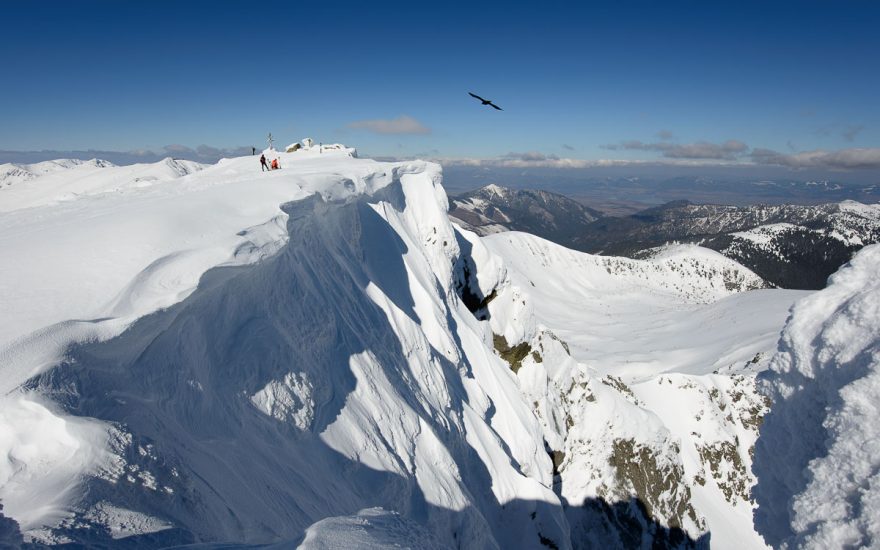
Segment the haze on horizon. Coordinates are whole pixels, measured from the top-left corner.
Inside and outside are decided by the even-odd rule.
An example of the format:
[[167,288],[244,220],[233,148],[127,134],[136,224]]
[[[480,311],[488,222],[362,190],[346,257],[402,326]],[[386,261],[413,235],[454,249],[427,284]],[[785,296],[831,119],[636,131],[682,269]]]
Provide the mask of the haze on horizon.
[[[259,7],[201,2],[163,3],[92,1],[17,3],[5,7],[8,24],[0,41],[0,56],[8,77],[0,91],[0,162],[32,162],[60,157],[103,158],[119,163],[149,161],[168,156],[211,162],[264,147],[269,130],[282,146],[305,137],[357,146],[364,156],[437,159],[449,167],[602,170],[673,175],[684,173],[740,173],[755,177],[794,173],[800,179],[823,178],[863,184],[880,182],[880,112],[875,105],[880,76],[872,64],[880,55],[880,7],[866,2],[719,5],[634,3],[600,8],[549,3],[520,6],[482,2],[478,8],[453,2],[434,9],[403,3],[263,3]],[[469,90],[496,101],[505,111],[490,110],[468,96]]]

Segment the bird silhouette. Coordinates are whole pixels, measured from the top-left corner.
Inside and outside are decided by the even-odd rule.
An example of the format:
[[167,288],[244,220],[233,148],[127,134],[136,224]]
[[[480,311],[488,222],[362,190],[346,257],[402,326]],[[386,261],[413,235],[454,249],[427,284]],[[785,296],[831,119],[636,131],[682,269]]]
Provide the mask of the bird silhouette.
[[471,92],[468,92],[470,96],[477,99],[482,102],[482,105],[488,105],[496,109],[497,110],[503,110],[503,109],[494,104],[491,100],[488,100],[481,97]]

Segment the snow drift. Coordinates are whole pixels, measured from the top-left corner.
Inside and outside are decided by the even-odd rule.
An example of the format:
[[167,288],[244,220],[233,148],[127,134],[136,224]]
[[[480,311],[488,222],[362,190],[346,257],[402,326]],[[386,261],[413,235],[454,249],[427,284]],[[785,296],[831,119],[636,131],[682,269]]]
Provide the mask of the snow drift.
[[755,518],[758,529],[770,545],[798,548],[876,547],[880,542],[880,429],[876,423],[880,413],[880,285],[877,275],[880,265],[880,245],[867,246],[829,280],[829,287],[798,302],[780,340],[780,349],[762,380],[763,389],[773,402],[771,413],[766,417],[756,449],[754,469],[759,481],[753,492],[759,504]]

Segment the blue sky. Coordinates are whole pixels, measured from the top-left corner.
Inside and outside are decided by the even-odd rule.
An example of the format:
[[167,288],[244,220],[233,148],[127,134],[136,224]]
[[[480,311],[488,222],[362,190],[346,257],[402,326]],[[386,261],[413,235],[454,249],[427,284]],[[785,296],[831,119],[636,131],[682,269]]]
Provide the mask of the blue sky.
[[[870,1],[725,3],[610,2],[604,8],[580,3],[444,3],[434,8],[422,3],[119,1],[5,3],[0,52],[4,77],[0,92],[0,151],[54,150],[161,151],[173,145],[227,149],[261,144],[269,130],[284,144],[309,136],[324,142],[342,141],[375,156],[505,159],[524,162],[610,159],[676,162],[766,162],[790,166],[831,164],[850,169],[880,169],[880,6]],[[479,105],[467,91],[492,99],[505,109],[502,113]]]

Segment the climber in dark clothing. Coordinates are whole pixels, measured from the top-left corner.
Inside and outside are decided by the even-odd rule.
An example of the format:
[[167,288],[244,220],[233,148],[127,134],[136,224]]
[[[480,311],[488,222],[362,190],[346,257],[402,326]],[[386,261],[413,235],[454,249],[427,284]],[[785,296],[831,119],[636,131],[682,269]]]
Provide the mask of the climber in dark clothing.
[[270,168],[265,157],[265,155],[261,155],[260,159],[261,167],[261,171],[270,171]]

